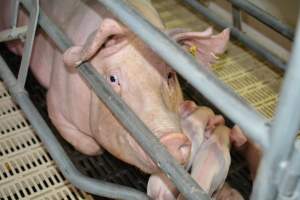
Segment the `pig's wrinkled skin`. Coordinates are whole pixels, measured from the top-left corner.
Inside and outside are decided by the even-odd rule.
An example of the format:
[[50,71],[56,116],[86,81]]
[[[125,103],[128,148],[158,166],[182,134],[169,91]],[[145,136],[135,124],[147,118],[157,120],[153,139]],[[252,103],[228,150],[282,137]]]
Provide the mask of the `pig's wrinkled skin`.
[[[229,196],[235,199],[240,199],[241,195],[236,191],[232,189],[235,192],[230,192],[229,187],[223,188],[222,187],[226,179],[231,161],[230,154],[230,143],[238,147],[244,144],[247,140],[236,127],[233,131],[224,126],[224,119],[220,116],[215,116],[212,110],[206,107],[199,107],[194,103],[190,101],[185,101],[180,106],[179,111],[181,118],[181,123],[183,131],[189,138],[192,142],[192,147],[188,169],[191,165],[191,175],[196,181],[210,196],[220,200],[226,200]],[[177,198],[178,192],[170,180],[162,174],[155,174],[150,177],[147,188],[147,194],[152,198],[156,200],[165,200],[184,199],[181,193]],[[216,195],[217,191],[222,191],[222,195]]]
[[[102,147],[120,159],[135,166],[148,173],[158,172],[158,168],[103,103],[94,94],[72,67],[84,61],[90,61],[98,72],[106,78],[112,87],[166,147],[179,163],[183,164],[187,161],[190,151],[190,143],[186,136],[181,132],[177,111],[178,106],[183,100],[181,90],[175,72],[156,55],[138,38],[121,24],[95,0],[50,0],[40,0],[40,6],[45,12],[68,36],[76,46],[70,48],[63,55],[46,35],[39,29],[35,41],[31,61],[32,71],[42,85],[48,89],[47,98],[48,113],[53,123],[59,131],[61,135],[77,149],[83,153],[90,155],[95,155],[101,152]],[[206,59],[211,64],[216,54],[224,52],[229,36],[229,30],[227,29],[220,34],[213,37],[211,31],[206,31],[206,34],[191,34],[181,31],[179,41],[176,33],[171,36],[184,46],[189,45],[194,49],[202,45],[200,53],[195,55],[197,59]],[[157,28],[163,30],[163,25],[157,13],[148,0],[127,0]],[[0,30],[9,28],[10,8],[11,0],[1,0],[0,17]],[[22,54],[23,48],[19,41],[8,43],[9,49],[18,54]],[[24,11],[19,14],[18,25],[26,24],[27,18]]]

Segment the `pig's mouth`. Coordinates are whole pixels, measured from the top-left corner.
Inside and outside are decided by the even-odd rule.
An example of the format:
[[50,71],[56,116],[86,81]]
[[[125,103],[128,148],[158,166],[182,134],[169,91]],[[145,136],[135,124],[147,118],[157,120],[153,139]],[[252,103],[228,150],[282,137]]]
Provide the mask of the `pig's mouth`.
[[[170,134],[166,134],[159,138],[159,139],[162,144],[171,155],[176,159],[179,164],[184,165],[187,163],[190,155],[191,147],[191,143],[188,138],[184,135],[180,133],[168,133]],[[158,171],[158,167],[155,163],[145,151],[135,142],[134,143],[136,144],[132,144],[133,150],[136,151],[136,155],[139,155],[138,158],[143,165],[149,173],[153,173]]]

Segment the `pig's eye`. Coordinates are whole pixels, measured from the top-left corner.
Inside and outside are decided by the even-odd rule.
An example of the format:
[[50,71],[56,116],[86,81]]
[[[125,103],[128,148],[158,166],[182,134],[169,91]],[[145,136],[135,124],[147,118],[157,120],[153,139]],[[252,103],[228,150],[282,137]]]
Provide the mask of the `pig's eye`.
[[171,72],[169,72],[167,77],[168,79],[168,80],[173,78],[173,73]]
[[110,75],[109,77],[109,81],[113,84],[115,84],[120,85],[120,83],[118,77],[115,75]]

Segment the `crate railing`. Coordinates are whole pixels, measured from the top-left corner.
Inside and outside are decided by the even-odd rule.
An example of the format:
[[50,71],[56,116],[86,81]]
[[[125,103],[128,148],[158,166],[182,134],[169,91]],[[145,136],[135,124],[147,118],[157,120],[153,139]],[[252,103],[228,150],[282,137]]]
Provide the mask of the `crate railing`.
[[256,6],[248,0],[226,0],[231,3],[234,8],[237,9],[241,10],[245,12],[259,21],[263,23],[274,30],[279,33],[283,36],[292,41],[293,41],[294,37],[294,30],[286,24],[272,16],[263,10]]
[[[275,156],[274,151],[278,153],[279,149],[275,151],[272,147],[282,144],[282,128],[284,124],[279,120],[286,118],[291,109],[295,106],[295,97],[284,97],[285,93],[289,94],[292,89],[284,89],[282,99],[279,105],[276,123],[273,122],[272,130],[276,133],[270,137],[270,122],[264,118],[259,114],[232,91],[210,73],[197,64],[191,56],[186,53],[163,33],[154,27],[126,3],[119,0],[97,0],[108,9],[142,39],[159,55],[198,90],[235,123],[239,124],[249,137],[262,147],[265,153],[261,168],[257,186],[257,194],[261,194],[260,181],[262,177],[268,175],[265,171],[270,169],[270,164],[275,162],[274,159],[280,157],[280,162],[287,161],[291,148],[287,148],[280,156]],[[207,195],[196,183],[190,176],[174,159],[159,142],[151,132],[112,89],[106,82],[106,80],[88,63],[83,63],[77,69],[80,75],[91,87],[97,95],[111,110],[129,131],[136,140],[162,170],[163,172],[167,174],[184,196],[190,199],[210,199]],[[0,58],[1,71],[1,75],[36,130],[41,135],[43,142],[62,171],[69,180],[78,187],[91,193],[113,198],[136,199],[147,199],[147,196],[138,191],[124,187],[120,192],[123,196],[116,195],[115,185],[86,177],[83,177],[69,161],[64,161],[61,159],[66,159],[61,147],[54,138],[49,141],[49,137],[54,137],[49,129],[30,102],[24,91],[17,91],[11,86],[16,84],[16,80],[7,69],[7,67],[2,58]],[[61,51],[65,51],[68,47],[72,46],[72,42],[68,38],[45,14],[41,8],[38,23],[54,42]],[[285,144],[292,148],[295,126],[300,117],[296,114],[295,119],[288,122],[293,125],[288,129]],[[299,60],[295,55],[295,52],[299,52],[297,45],[298,38],[294,52],[287,73],[287,77],[291,77],[297,72],[296,65]],[[32,0],[21,0],[21,2],[27,10],[32,10],[34,5]],[[294,77],[293,79],[285,78],[285,84],[284,88],[288,88],[299,77]],[[266,57],[283,67],[283,63],[275,57],[267,53]],[[233,28],[234,32],[243,41],[245,38]],[[285,109],[282,105],[288,105],[287,114]],[[41,134],[45,129],[48,134],[45,135]],[[224,26],[228,25],[225,23],[220,23]],[[127,189],[129,193],[125,193]]]

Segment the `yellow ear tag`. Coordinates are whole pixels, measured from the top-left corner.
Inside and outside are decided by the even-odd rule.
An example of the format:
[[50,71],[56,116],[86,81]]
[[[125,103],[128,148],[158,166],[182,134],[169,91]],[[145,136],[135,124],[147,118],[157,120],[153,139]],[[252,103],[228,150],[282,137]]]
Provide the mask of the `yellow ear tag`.
[[11,167],[10,167],[9,163],[5,163],[4,166],[5,166],[7,170],[11,171]]
[[189,49],[189,53],[194,57],[196,57],[197,47],[194,45],[192,45]]

